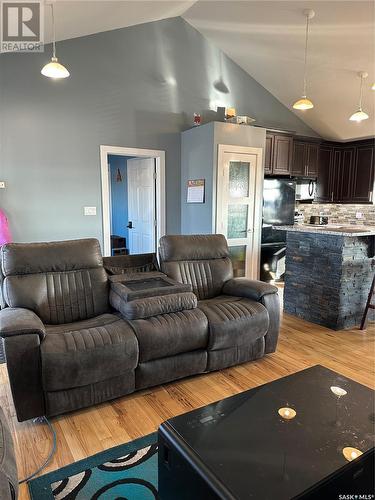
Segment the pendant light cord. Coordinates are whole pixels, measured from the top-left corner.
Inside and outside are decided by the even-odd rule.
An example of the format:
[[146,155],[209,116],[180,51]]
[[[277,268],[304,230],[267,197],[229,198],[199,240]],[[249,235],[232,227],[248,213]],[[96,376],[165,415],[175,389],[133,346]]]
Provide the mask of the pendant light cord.
[[56,58],[56,36],[55,27],[54,8],[53,3],[49,4],[51,5],[52,23],[52,31],[53,39],[52,43],[53,49],[53,58]]
[[360,89],[359,106],[359,110],[362,111],[362,107],[363,91],[363,77],[361,74],[360,81]]
[[308,45],[309,25],[309,17],[307,14],[306,19],[306,26],[305,43],[305,47],[304,66],[304,72],[303,91],[303,97],[307,97],[307,59]]

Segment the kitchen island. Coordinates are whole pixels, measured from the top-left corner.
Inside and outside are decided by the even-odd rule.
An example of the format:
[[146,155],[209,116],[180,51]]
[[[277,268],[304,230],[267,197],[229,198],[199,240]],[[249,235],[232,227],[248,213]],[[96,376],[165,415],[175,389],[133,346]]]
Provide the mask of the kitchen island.
[[361,320],[375,269],[375,228],[361,228],[354,226],[314,226],[297,225],[273,228],[287,231],[286,268],[284,298],[284,311],[314,323],[326,326],[335,330],[351,328],[360,325]]

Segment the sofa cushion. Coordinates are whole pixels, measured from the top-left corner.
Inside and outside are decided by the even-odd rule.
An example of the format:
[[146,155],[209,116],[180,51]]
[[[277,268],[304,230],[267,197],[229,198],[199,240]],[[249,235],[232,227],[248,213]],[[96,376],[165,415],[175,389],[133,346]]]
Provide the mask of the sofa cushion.
[[124,320],[113,314],[104,314],[92,319],[74,323],[55,326],[46,326],[46,336],[41,346],[43,384],[45,391],[55,391],[88,385],[112,378],[134,369],[138,361],[138,343],[131,326]]
[[45,324],[62,324],[85,320],[109,312],[108,293],[108,277],[103,267],[99,242],[94,239],[79,240],[45,243],[11,243],[2,246],[0,252],[2,271],[4,275],[3,291],[5,303],[9,306],[30,309],[36,313]]
[[139,363],[144,362],[195,350],[207,348],[208,338],[208,324],[207,319],[203,312],[198,309],[192,309],[183,311],[155,316],[147,319],[142,319],[134,320],[130,322],[135,330],[139,344]]
[[207,316],[209,323],[209,341],[208,350],[214,350],[228,348],[234,346],[248,344],[253,342],[267,333],[269,322],[269,318],[267,310],[263,305],[250,299],[231,296],[221,295],[212,299],[200,301],[197,306]]
[[222,234],[207,235],[201,234],[196,235],[166,235],[160,238],[160,256],[163,261],[182,261],[219,259],[229,257],[229,251],[226,239]]
[[191,284],[194,292],[200,300],[208,299],[216,296],[222,293],[222,289],[225,282],[233,278],[233,272],[232,263],[229,256],[229,251],[226,239],[223,235],[217,234],[215,235],[173,235],[163,236],[160,240],[160,250],[161,270],[176,281],[186,284]]
[[162,262],[162,270],[170,277],[178,282],[191,285],[193,291],[200,300],[212,298],[222,293],[222,289],[225,282],[229,280],[233,277],[231,259],[227,258],[207,260],[179,261]]

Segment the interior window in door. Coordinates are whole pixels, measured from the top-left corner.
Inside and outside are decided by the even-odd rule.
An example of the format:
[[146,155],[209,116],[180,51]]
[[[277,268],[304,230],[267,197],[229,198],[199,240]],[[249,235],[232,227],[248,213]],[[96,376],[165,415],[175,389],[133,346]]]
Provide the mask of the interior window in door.
[[227,235],[228,239],[242,239],[247,236],[248,222],[248,204],[229,204],[228,207],[228,228]]
[[248,162],[230,161],[229,166],[229,194],[230,198],[249,197],[249,169],[250,165]]

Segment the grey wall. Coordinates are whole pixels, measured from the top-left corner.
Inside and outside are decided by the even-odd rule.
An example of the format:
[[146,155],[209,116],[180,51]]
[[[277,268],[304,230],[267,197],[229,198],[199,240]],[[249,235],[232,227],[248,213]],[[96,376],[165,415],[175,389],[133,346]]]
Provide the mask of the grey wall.
[[[214,233],[216,229],[216,179],[218,148],[219,144],[260,148],[265,148],[266,134],[266,128],[246,126],[220,122],[213,122],[182,132],[181,149],[181,233],[194,234],[198,233],[207,234]],[[201,204],[193,204],[187,203],[187,183],[189,179],[198,179],[205,178],[205,202]]]
[[[174,18],[61,42],[57,46],[58,56],[71,72],[71,77],[63,81],[52,81],[40,75],[40,70],[50,55],[50,47],[46,47],[46,54],[1,54],[0,61],[0,179],[7,181],[7,189],[0,191],[0,206],[8,215],[15,241],[36,241],[93,236],[102,239],[99,144],[166,150],[167,218],[167,231],[174,234],[180,232],[180,132],[189,126],[194,112],[202,111],[205,121],[214,118],[215,114],[209,111],[217,105],[233,105],[242,114],[254,116],[259,124],[293,130],[306,135],[315,135],[309,128],[262,87],[181,18]],[[98,216],[83,217],[84,205],[98,206]],[[215,89],[214,82],[223,79],[230,93],[224,93]]]

